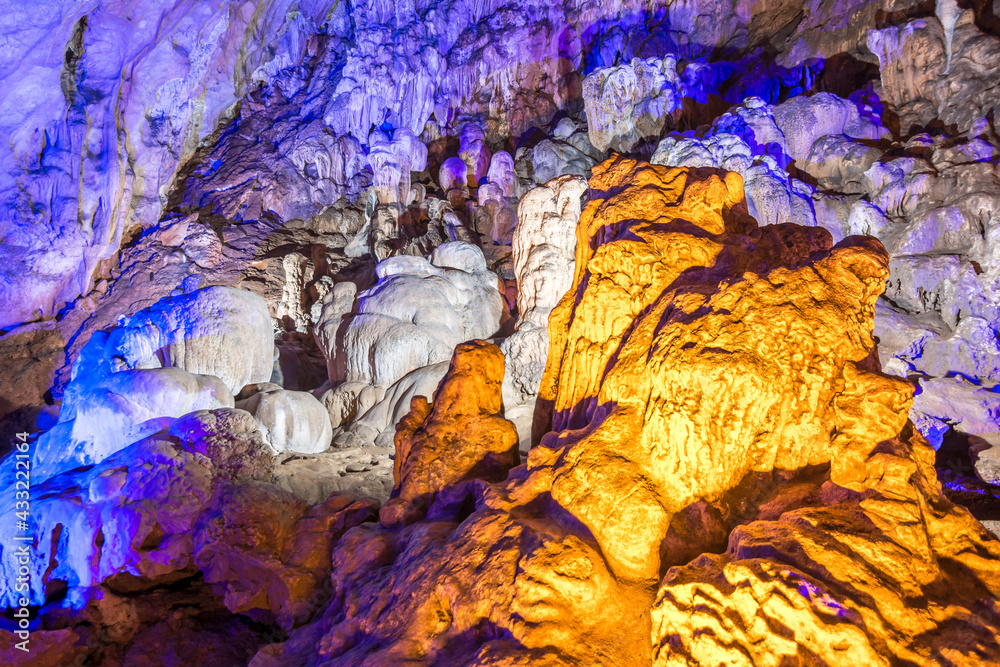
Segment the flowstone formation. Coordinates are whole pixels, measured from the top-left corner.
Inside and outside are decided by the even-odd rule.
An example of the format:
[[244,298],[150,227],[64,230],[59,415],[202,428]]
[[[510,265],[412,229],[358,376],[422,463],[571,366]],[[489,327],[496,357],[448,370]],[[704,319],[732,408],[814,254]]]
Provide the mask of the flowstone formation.
[[[427,464],[397,467],[397,499],[383,509],[381,525],[364,525],[346,533],[334,552],[334,596],[318,620],[258,654],[252,665],[474,664],[749,665],[810,661],[820,664],[987,664],[1000,659],[1000,629],[990,618],[1000,586],[995,566],[1000,545],[969,513],[944,498],[931,463],[931,449],[906,419],[913,387],[881,371],[872,335],[874,306],[888,271],[888,256],[877,241],[853,236],[835,245],[825,230],[794,225],[757,226],[747,214],[740,176],[716,170],[663,168],[619,157],[596,167],[578,230],[575,279],[550,319],[551,351],[539,398],[549,407],[550,431],[503,483],[463,478],[450,459],[430,456],[445,446],[454,427],[438,428],[440,414],[417,402],[395,442],[406,463],[420,456]],[[475,378],[462,352],[435,394],[435,406],[465,384],[471,404],[454,415],[470,433],[469,452],[511,428],[497,418],[501,366],[484,362]],[[411,483],[434,500],[424,509],[411,503]]]

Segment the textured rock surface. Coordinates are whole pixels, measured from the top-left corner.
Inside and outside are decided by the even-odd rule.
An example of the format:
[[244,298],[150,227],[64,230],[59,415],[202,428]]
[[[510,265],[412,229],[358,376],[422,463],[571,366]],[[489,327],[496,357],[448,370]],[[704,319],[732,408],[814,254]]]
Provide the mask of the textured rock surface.
[[394,486],[390,500],[380,511],[381,522],[386,526],[397,527],[419,520],[441,492],[469,479],[501,481],[518,462],[518,436],[513,424],[502,417],[501,387],[504,369],[503,356],[498,348],[482,341],[471,341],[457,346],[445,377],[433,395],[433,406],[422,396],[413,398],[411,410],[397,427],[395,443]]
[[[1000,138],[994,128],[1000,23],[990,2],[669,0],[606,2],[359,2],[51,0],[0,14],[0,474],[14,501],[14,434],[28,432],[32,479],[32,665],[559,664],[996,664],[997,547],[982,527],[1000,535],[1000,341],[1000,252],[995,247]],[[0,527],[0,592],[14,588],[13,523]],[[25,664],[13,641],[10,607],[0,625],[0,663]],[[948,502],[964,503],[982,526]]]
[[175,367],[194,373],[213,375],[220,378],[234,394],[247,384],[267,381],[271,376],[274,348],[270,318],[266,304],[262,298],[251,292],[218,286],[166,298],[129,318],[125,318],[102,341],[95,336],[80,356],[93,366],[78,369],[77,376],[82,382],[82,375],[109,373],[122,369]]
[[193,154],[200,140],[209,137],[252,83],[299,61],[306,51],[306,37],[323,19],[323,3],[310,3],[289,14],[292,3],[263,1],[247,5],[219,0],[189,3],[166,0],[135,7],[128,3],[94,1],[86,3],[52,2],[41,7],[13,6],[4,21],[5,46],[0,73],[6,83],[0,132],[6,150],[0,192],[5,209],[15,215],[6,219],[3,270],[0,286],[0,329],[43,315],[52,315],[64,304],[89,291],[99,262],[114,256],[129,226],[152,224],[162,211],[164,191],[172,184],[178,165]]
[[[551,407],[552,430],[503,484],[469,482],[438,491],[423,520],[400,529],[392,520],[348,532],[334,551],[335,600],[314,624],[257,654],[254,665],[308,664],[318,656],[328,664],[382,664],[416,659],[495,664],[764,664],[759,661],[821,654],[830,664],[901,659],[941,662],[945,646],[952,661],[987,662],[997,659],[997,626],[985,621],[954,623],[950,619],[982,619],[1000,585],[990,561],[1000,556],[1000,545],[965,511],[944,499],[930,463],[930,449],[905,419],[912,388],[879,370],[872,335],[874,305],[888,270],[888,257],[877,242],[854,237],[834,247],[825,231],[783,224],[758,229],[746,213],[739,176],[656,167],[621,159],[598,166],[580,225],[573,287],[552,314],[550,360],[540,395]],[[410,443],[409,430],[433,410],[419,403],[396,444]],[[427,427],[423,450],[444,445]],[[783,633],[761,629],[760,622],[781,623]],[[906,603],[912,594],[928,600],[928,607]],[[907,516],[911,530],[899,531],[898,516]]]
[[396,426],[410,410],[412,400],[419,396],[430,397],[448,369],[449,361],[443,361],[418,368],[408,373],[382,392],[372,386],[347,383],[332,393],[331,398],[335,400],[341,398],[350,404],[346,410],[337,411],[345,428],[334,439],[338,448],[369,443],[384,447],[391,447],[395,437]]
[[291,452],[311,454],[321,452],[328,448],[332,439],[333,431],[327,409],[311,393],[298,391],[287,391],[279,387],[274,386],[265,388],[246,399],[237,403],[237,407],[252,413],[268,443],[276,452]]
[[686,77],[678,74],[676,58],[669,57],[661,59],[633,59],[631,63],[595,71],[584,80],[583,93],[586,104],[590,142],[600,150],[612,149],[619,152],[629,152],[641,139],[658,138],[675,110],[680,109],[683,97],[701,98],[705,94],[695,87],[699,81],[697,67],[685,69]]
[[922,128],[936,119],[962,132],[969,130],[976,119],[987,115],[1000,100],[1000,96],[991,73],[1000,65],[1000,42],[995,35],[985,34],[976,26],[974,11],[967,10],[952,18],[950,29],[942,24],[938,17],[927,17],[901,25],[868,32],[868,47],[879,58],[883,90],[887,101],[898,109],[900,129],[908,132],[913,124]]
[[515,332],[502,343],[501,348],[505,356],[504,403],[510,407],[534,398],[537,394],[548,353],[548,319],[552,310],[572,284],[577,225],[587,185],[583,178],[572,176],[565,176],[530,191],[521,199],[518,211],[519,223],[513,238],[514,271],[518,281],[517,305],[518,315]]
[[[475,338],[488,338],[496,333],[505,314],[496,275],[488,271],[482,251],[461,241],[441,245],[429,259],[411,256],[398,256],[380,262],[377,268],[379,283],[358,295],[356,310],[347,321],[336,326],[344,328],[342,347],[328,337],[323,340],[330,367],[337,371],[343,366],[343,375],[331,375],[331,381],[344,380],[385,387],[392,384],[412,370],[448,359],[458,343]],[[343,318],[342,306],[333,307],[330,317]],[[325,323],[322,316],[318,325],[328,330],[335,328]]]
[[95,381],[86,377],[87,370],[81,370],[80,382],[85,388],[72,387],[63,405],[58,424],[38,439],[33,460],[34,473],[39,480],[59,472],[99,462],[126,446],[168,426],[177,418],[194,411],[234,406],[233,397],[221,380],[213,376],[192,374],[177,368],[159,368],[112,373]]
[[[374,503],[336,495],[311,508],[287,492],[264,483],[273,471],[273,457],[250,415],[240,409],[195,413],[176,422],[171,428],[124,449],[78,475],[67,473],[51,478],[38,488],[39,500],[33,504],[35,539],[32,544],[30,599],[38,603],[44,599],[46,582],[59,580],[69,585],[67,602],[80,608],[94,592],[88,589],[118,578],[120,586],[141,590],[181,580],[201,570],[208,582],[222,585],[226,607],[237,613],[259,608],[270,612],[286,627],[304,621],[323,601],[321,582],[328,575],[330,542],[350,526],[372,518]],[[4,577],[17,563],[13,557],[3,558]],[[3,602],[10,606],[15,589],[5,587]]]

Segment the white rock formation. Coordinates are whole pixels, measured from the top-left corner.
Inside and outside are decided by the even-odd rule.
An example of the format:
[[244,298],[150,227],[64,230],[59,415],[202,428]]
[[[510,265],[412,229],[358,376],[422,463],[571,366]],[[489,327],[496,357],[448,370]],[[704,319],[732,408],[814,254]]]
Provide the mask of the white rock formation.
[[633,59],[631,63],[613,67],[597,69],[584,79],[583,94],[591,143],[600,150],[630,151],[642,138],[659,137],[673,111],[680,107],[682,98],[690,95],[685,81],[677,72],[677,62],[675,56],[669,55],[661,59]]
[[273,364],[273,341],[271,319],[264,299],[251,292],[216,285],[176,296],[164,298],[151,307],[121,321],[105,340],[93,339],[88,345],[89,350],[82,353],[94,367],[85,371],[89,373],[106,373],[122,369],[176,367],[198,374],[214,375],[220,378],[234,395],[245,385],[269,380]]
[[484,131],[479,125],[471,123],[465,125],[460,132],[459,137],[460,141],[459,156],[465,163],[468,169],[467,174],[470,186],[478,186],[480,180],[486,178],[491,162],[491,154],[486,144]]
[[0,250],[0,329],[56,312],[65,303],[90,291],[98,263],[114,255],[129,228],[136,224],[150,225],[158,219],[178,166],[193,154],[201,140],[210,137],[238,100],[261,79],[300,62],[308,49],[308,37],[322,24],[329,8],[318,2],[297,3],[290,0],[253,0],[250,4],[220,0],[186,3],[162,0],[133,4],[97,0],[85,3],[55,1],[42,6],[20,3],[4,6],[4,45],[0,59],[0,142],[5,148],[0,160],[0,204],[7,213],[1,223],[5,241]]
[[519,196],[517,178],[514,172],[514,161],[509,152],[503,151],[498,151],[492,155],[487,175],[488,182],[497,186],[504,197],[515,197]]
[[532,150],[533,180],[539,184],[544,184],[562,175],[575,175],[587,178],[597,161],[592,157],[566,141],[559,141],[545,140],[538,143]]
[[563,176],[525,194],[518,205],[518,222],[513,238],[514,269],[518,287],[517,302],[519,313],[515,332],[500,345],[505,357],[505,376],[503,386],[504,405],[510,407],[532,400],[537,394],[548,355],[548,316],[571,285],[575,263],[576,229],[587,187],[586,179],[578,176]]
[[948,75],[951,69],[951,63],[953,52],[953,44],[955,25],[962,12],[955,0],[937,0],[935,10],[935,14],[944,28],[945,40],[946,64],[943,74]]
[[429,260],[414,256],[397,256],[381,261],[376,268],[379,283],[358,295],[357,310],[348,316],[343,311],[349,299],[346,291],[338,294],[328,311],[325,307],[317,325],[318,340],[326,354],[333,382],[345,381],[387,387],[414,369],[450,359],[456,345],[469,339],[488,338],[496,333],[506,313],[496,275],[488,270],[481,249],[463,242],[449,242],[438,247]]
[[975,385],[960,377],[953,378],[932,378],[919,381],[920,391],[914,395],[913,413],[944,423],[963,433],[970,434],[991,434],[1000,433],[1000,395],[990,389]]
[[[450,361],[442,361],[412,370],[387,388],[379,399],[370,405],[362,393],[372,387],[364,386],[358,396],[357,418],[335,436],[334,441],[336,447],[364,446],[370,443],[380,447],[392,447],[395,431],[395,425],[410,411],[412,399],[418,396],[430,398],[447,371]],[[345,387],[345,391],[334,392],[334,396],[350,394],[351,389]]]
[[[268,484],[275,460],[263,441],[253,418],[243,410],[222,409],[192,413],[166,430],[134,444],[90,468],[40,482],[32,507],[31,541],[23,544],[29,551],[25,589],[0,588],[0,603],[15,607],[20,596],[40,605],[46,598],[47,575],[67,584],[64,607],[80,609],[93,600],[94,587],[116,575],[141,584],[169,584],[186,577],[194,566],[224,595],[224,603],[233,613],[261,610],[274,615],[285,628],[307,619],[322,602],[321,585],[329,576],[330,538],[373,516],[373,503],[337,496],[310,508],[289,493]],[[7,552],[13,542],[13,523],[0,528],[3,541],[0,577],[13,582],[20,564]],[[122,600],[104,588],[105,610]],[[14,512],[14,495],[0,501],[0,510]]]
[[762,225],[775,224],[794,221],[800,224],[815,225],[817,221],[813,210],[812,199],[816,190],[796,179],[791,179],[771,154],[755,155],[749,145],[739,136],[727,133],[720,133],[701,140],[686,138],[667,137],[661,141],[651,159],[651,163],[674,166],[722,168],[739,173],[744,178],[744,188],[749,211]]
[[888,133],[881,124],[860,114],[857,103],[827,93],[819,93],[812,96],[798,96],[773,107],[772,111],[775,123],[783,135],[787,155],[794,161],[806,161],[816,141],[829,135],[840,135],[853,139],[877,140]]
[[373,184],[376,190],[379,202],[383,204],[409,203],[411,184],[411,172],[426,169],[427,147],[417,139],[411,130],[404,127],[396,130],[391,140],[381,131],[373,131],[369,137],[369,151],[368,160],[373,172]]
[[343,379],[346,375],[346,356],[337,350],[343,350],[344,342],[343,336],[345,327],[350,315],[354,312],[357,294],[357,287],[353,282],[345,281],[336,284],[317,304],[319,308],[313,323],[313,333],[318,345],[325,353],[329,378]]

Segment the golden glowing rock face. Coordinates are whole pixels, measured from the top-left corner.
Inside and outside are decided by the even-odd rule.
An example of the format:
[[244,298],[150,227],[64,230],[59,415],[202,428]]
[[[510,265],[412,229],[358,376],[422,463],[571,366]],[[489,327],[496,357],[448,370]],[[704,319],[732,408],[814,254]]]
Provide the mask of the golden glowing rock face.
[[888,255],[873,239],[849,238],[833,248],[825,230],[788,225],[759,228],[747,214],[738,176],[709,170],[671,169],[616,157],[593,170],[590,199],[579,224],[575,283],[550,317],[550,353],[535,420],[542,440],[503,483],[470,480],[484,452],[504,450],[514,436],[497,405],[503,365],[492,346],[476,343],[458,354],[432,405],[418,402],[398,433],[397,498],[383,509],[382,526],[362,526],[347,533],[334,551],[334,599],[318,626],[306,629],[254,666],[315,663],[330,665],[443,664],[492,666],[537,665],[792,665],[999,664],[1000,545],[965,511],[943,498],[933,468],[933,452],[907,422],[912,385],[881,373],[872,337],[873,306],[887,275]]
[[931,448],[908,426],[905,437],[882,443],[866,462],[863,482],[847,487],[825,482],[806,508],[779,496],[767,517],[734,529],[725,554],[702,556],[687,565],[670,570],[661,585],[652,613],[655,665],[771,665],[798,664],[861,665],[997,665],[1000,661],[997,626],[998,543],[966,511],[945,501],[936,485]]

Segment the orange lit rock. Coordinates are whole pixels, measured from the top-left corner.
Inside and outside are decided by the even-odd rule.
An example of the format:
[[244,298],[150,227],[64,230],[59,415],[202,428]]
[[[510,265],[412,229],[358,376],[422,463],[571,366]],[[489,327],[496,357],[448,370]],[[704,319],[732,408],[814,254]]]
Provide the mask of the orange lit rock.
[[333,552],[333,601],[318,621],[259,653],[253,665],[648,665],[999,664],[1000,545],[964,510],[946,501],[935,478],[932,452],[907,421],[913,386],[881,372],[872,336],[873,306],[888,274],[888,256],[877,240],[852,237],[834,246],[825,230],[782,224],[759,229],[747,213],[738,176],[717,171],[659,167],[615,157],[594,169],[589,200],[579,224],[574,284],[550,318],[550,352],[536,416],[541,441],[503,483],[473,480],[468,464],[434,460],[430,452],[450,453],[509,431],[477,389],[457,405],[446,387],[490,387],[501,380],[487,347],[479,371],[455,360],[439,391],[433,408],[417,402],[399,433],[398,505],[429,491],[435,498],[424,512],[397,511],[406,519],[361,526],[347,532]]
[[219,490],[215,504],[199,523],[194,532],[194,560],[208,583],[214,584],[223,595],[226,607],[237,614],[266,609],[272,613],[278,624],[287,629],[308,619],[325,600],[324,580],[328,576],[332,544],[350,527],[375,518],[377,504],[373,500],[336,494],[310,508],[289,493],[266,484],[227,485]]
[[[701,177],[682,169],[662,170],[624,159],[594,171],[591,202],[581,218],[576,287],[555,311],[549,361],[541,396],[553,404],[553,433],[529,456],[529,469],[550,469],[553,497],[592,530],[615,574],[630,580],[654,580],[661,573],[661,545],[674,514],[698,501],[717,501],[752,473],[834,463],[835,475],[852,477],[859,462],[843,450],[847,437],[863,437],[871,446],[898,433],[906,422],[910,383],[862,369],[874,346],[871,334],[874,301],[882,289],[888,258],[876,241],[853,239],[832,250],[826,230],[785,225],[750,230],[739,199],[729,197],[736,175]],[[653,200],[667,192],[675,193],[670,206]],[[606,199],[594,199],[593,188],[615,193]],[[630,182],[634,187],[614,192],[613,182]],[[626,488],[630,502],[621,502]]]
[[470,341],[457,346],[446,375],[435,392],[433,406],[421,395],[411,401],[411,412],[398,424],[395,438],[394,487],[391,499],[379,512],[385,525],[401,525],[419,518],[440,491],[467,479],[501,481],[518,462],[518,437],[513,424],[502,417],[501,385],[504,373],[504,357],[497,346],[481,341]]

